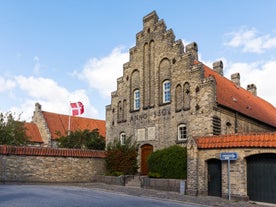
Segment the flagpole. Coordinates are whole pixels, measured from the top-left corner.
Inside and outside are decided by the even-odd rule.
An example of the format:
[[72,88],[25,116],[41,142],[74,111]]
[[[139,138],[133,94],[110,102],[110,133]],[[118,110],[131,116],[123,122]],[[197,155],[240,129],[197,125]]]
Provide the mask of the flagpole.
[[71,104],[70,106],[71,102],[69,102],[69,114],[68,127],[68,137],[70,135],[70,131],[71,119]]

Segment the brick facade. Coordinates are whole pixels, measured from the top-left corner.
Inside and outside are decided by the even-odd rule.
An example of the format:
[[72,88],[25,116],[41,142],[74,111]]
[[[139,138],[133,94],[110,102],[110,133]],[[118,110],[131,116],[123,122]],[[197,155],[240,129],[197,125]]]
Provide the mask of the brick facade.
[[[130,57],[128,62],[123,65],[123,76],[117,79],[117,90],[111,93],[111,104],[106,107],[106,139],[107,143],[119,137],[122,132],[127,136],[131,136],[138,141],[141,147],[146,144],[152,145],[154,150],[161,149],[176,144],[187,145],[187,139],[178,140],[179,131],[177,127],[183,124],[186,137],[191,136],[205,136],[214,134],[214,116],[218,121],[218,129],[219,134],[228,134],[244,132],[263,132],[275,130],[275,126],[271,125],[250,117],[233,109],[229,108],[226,100],[226,106],[221,105],[218,101],[224,101],[224,99],[217,99],[224,95],[218,88],[220,83],[227,82],[230,87],[243,92],[247,96],[254,96],[247,91],[238,87],[231,81],[223,77],[223,64],[220,60],[213,64],[213,70],[198,61],[198,46],[195,42],[184,46],[181,40],[175,40],[175,36],[172,29],[167,30],[165,22],[159,19],[156,12],[152,12],[143,18],[143,30],[136,34],[136,45],[129,50]],[[168,102],[164,101],[164,82],[170,81],[170,98]],[[241,100],[237,99],[234,95],[231,98],[231,104],[239,107]],[[134,95],[139,90],[139,107],[137,108]],[[239,83],[239,76],[236,77],[235,82]]]
[[[275,144],[276,136],[270,140],[270,143],[263,142],[264,140],[263,135],[262,134],[258,135],[252,135],[252,137],[255,136],[254,142],[258,142],[255,140],[259,140],[257,145],[267,145],[264,147],[258,147],[252,143],[246,140],[247,144],[253,147],[223,147],[222,142],[217,142],[217,147],[213,148],[200,148],[196,143],[193,138],[189,137],[188,150],[188,163],[187,194],[192,195],[208,195],[208,161],[212,159],[220,160],[220,154],[223,152],[234,152],[238,154],[238,159],[230,162],[230,174],[231,192],[231,196],[233,199],[244,200],[248,200],[247,173],[247,158],[252,155],[272,153],[276,154],[276,149]],[[228,165],[227,161],[221,161],[221,182],[222,197],[228,198]],[[228,142],[235,142],[230,137]]]

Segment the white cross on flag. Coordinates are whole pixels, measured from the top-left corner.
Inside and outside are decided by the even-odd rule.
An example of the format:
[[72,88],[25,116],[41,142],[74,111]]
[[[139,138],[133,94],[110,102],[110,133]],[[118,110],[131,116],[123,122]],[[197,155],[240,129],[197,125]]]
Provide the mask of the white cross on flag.
[[72,115],[75,116],[79,115],[84,113],[84,106],[81,102],[77,102],[75,103],[70,103],[71,107]]

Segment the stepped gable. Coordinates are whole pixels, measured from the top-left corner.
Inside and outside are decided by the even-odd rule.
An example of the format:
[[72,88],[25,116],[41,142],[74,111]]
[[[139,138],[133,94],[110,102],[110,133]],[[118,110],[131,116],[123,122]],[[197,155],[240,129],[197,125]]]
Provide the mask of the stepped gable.
[[243,134],[222,135],[216,136],[209,136],[196,138],[195,140],[199,149],[205,149],[224,148],[240,148],[244,147],[255,148],[253,147],[259,148],[257,147],[266,148],[275,148],[276,146],[276,132],[271,132],[273,133],[265,133]]
[[[63,135],[67,135],[66,134],[68,130],[69,116],[67,115],[60,114],[49,112],[42,111],[44,117],[51,134],[52,139],[56,139],[60,136],[56,135],[56,132],[60,132],[62,136]],[[99,129],[99,133],[104,137],[106,136],[105,124],[105,120],[99,120],[81,117],[74,116],[70,116],[70,130],[72,131],[90,129],[88,130]]]
[[[248,91],[241,87],[235,85],[235,83],[219,74],[205,65],[203,65],[204,69],[204,76],[206,77],[213,76],[216,81],[216,96],[218,104],[234,110],[240,113],[255,119],[261,121],[274,127],[276,127],[276,108],[271,104],[263,99],[259,97],[254,95]],[[196,62],[197,65],[200,62]]]
[[37,125],[33,123],[26,122],[25,121],[24,126],[26,130],[26,134],[30,139],[31,142],[39,143],[43,143],[43,141],[41,135],[37,126]]

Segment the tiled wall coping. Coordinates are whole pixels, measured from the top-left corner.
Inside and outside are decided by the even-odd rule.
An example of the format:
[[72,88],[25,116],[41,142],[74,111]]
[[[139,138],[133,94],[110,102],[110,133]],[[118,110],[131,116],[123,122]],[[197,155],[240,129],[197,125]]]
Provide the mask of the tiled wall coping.
[[0,155],[17,155],[34,156],[38,156],[59,157],[73,157],[94,158],[103,158],[106,156],[105,151],[94,150],[74,149],[54,148],[50,148],[30,147],[8,146],[9,145],[0,145]]

